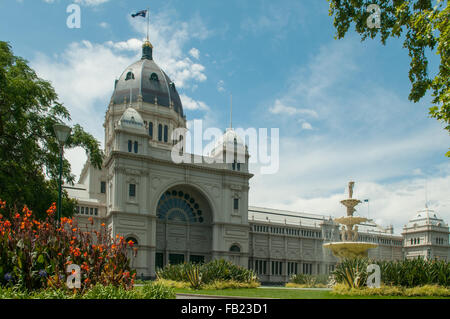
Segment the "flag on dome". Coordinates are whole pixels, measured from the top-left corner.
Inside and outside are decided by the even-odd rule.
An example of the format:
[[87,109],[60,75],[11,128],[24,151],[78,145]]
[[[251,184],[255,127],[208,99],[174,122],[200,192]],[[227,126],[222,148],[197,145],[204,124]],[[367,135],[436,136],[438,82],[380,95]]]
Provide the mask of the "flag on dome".
[[147,10],[142,10],[136,13],[131,15],[133,18],[138,17],[136,16],[141,16],[145,18],[147,13]]

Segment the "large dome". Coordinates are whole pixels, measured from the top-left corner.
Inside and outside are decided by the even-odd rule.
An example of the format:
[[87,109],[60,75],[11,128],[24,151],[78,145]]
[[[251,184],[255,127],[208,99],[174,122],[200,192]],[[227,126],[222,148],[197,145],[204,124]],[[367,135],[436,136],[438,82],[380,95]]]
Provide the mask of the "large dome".
[[426,207],[425,209],[418,212],[417,213],[413,218],[408,221],[407,227],[421,226],[428,225],[442,226],[446,225],[443,219],[438,216],[435,212],[435,211],[430,209]]
[[143,46],[143,55],[141,60],[134,63],[125,69],[118,80],[116,80],[114,92],[112,96],[113,103],[118,104],[124,103],[125,98],[128,104],[132,95],[132,102],[137,102],[141,96],[144,102],[153,104],[157,103],[158,105],[168,107],[172,106],[177,113],[183,116],[183,109],[179,95],[174,84],[167,75],[152,59],[152,47],[150,42],[146,41]]

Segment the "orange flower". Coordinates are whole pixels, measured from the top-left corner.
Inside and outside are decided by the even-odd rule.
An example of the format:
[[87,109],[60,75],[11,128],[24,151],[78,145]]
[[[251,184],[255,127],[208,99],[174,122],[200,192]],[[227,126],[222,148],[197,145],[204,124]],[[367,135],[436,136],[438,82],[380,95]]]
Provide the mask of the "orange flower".
[[101,226],[104,227],[105,227],[105,223],[102,223]]
[[135,243],[131,240],[129,240],[128,243],[132,248],[134,244]]

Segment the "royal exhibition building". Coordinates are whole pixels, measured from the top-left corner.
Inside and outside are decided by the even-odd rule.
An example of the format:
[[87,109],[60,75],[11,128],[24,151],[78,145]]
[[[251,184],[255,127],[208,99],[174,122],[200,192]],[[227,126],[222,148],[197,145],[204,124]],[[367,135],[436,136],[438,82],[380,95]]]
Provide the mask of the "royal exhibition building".
[[[172,138],[174,130],[186,127],[186,119],[176,86],[153,60],[153,47],[147,40],[143,46],[142,59],[127,67],[117,80],[104,120],[105,140],[105,159],[101,170],[95,168],[87,161],[76,185],[65,185],[66,192],[78,202],[76,218],[80,224],[87,224],[90,216],[98,229],[103,223],[113,235],[119,234],[135,243],[139,253],[131,261],[139,277],[154,277],[156,269],[168,264],[187,262],[203,262],[223,258],[255,271],[262,282],[273,283],[287,282],[292,273],[327,274],[333,271],[338,260],[329,249],[322,248],[325,243],[343,241],[341,227],[328,216],[249,206],[249,183],[252,176],[248,166],[248,152],[245,144],[232,128],[228,128],[209,155],[212,159],[222,157],[226,149],[232,148],[241,160],[191,162],[175,163],[171,155],[175,143],[183,143],[182,134],[175,142]],[[369,257],[387,260],[422,257],[429,259],[450,260],[449,227],[432,209],[418,207],[418,212],[411,212],[411,218],[398,235],[391,226],[383,227],[369,220],[357,228],[357,240],[379,245],[369,251]]]

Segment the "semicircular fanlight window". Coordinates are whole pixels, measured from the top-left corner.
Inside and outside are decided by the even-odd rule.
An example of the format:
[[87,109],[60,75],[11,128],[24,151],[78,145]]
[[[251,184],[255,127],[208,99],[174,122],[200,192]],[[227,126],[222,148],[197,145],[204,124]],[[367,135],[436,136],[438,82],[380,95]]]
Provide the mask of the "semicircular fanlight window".
[[158,203],[157,212],[157,217],[162,220],[195,223],[204,223],[204,218],[200,209],[200,205],[195,201],[195,199],[188,194],[181,191],[177,191],[173,190],[172,192],[166,191],[161,197]]

